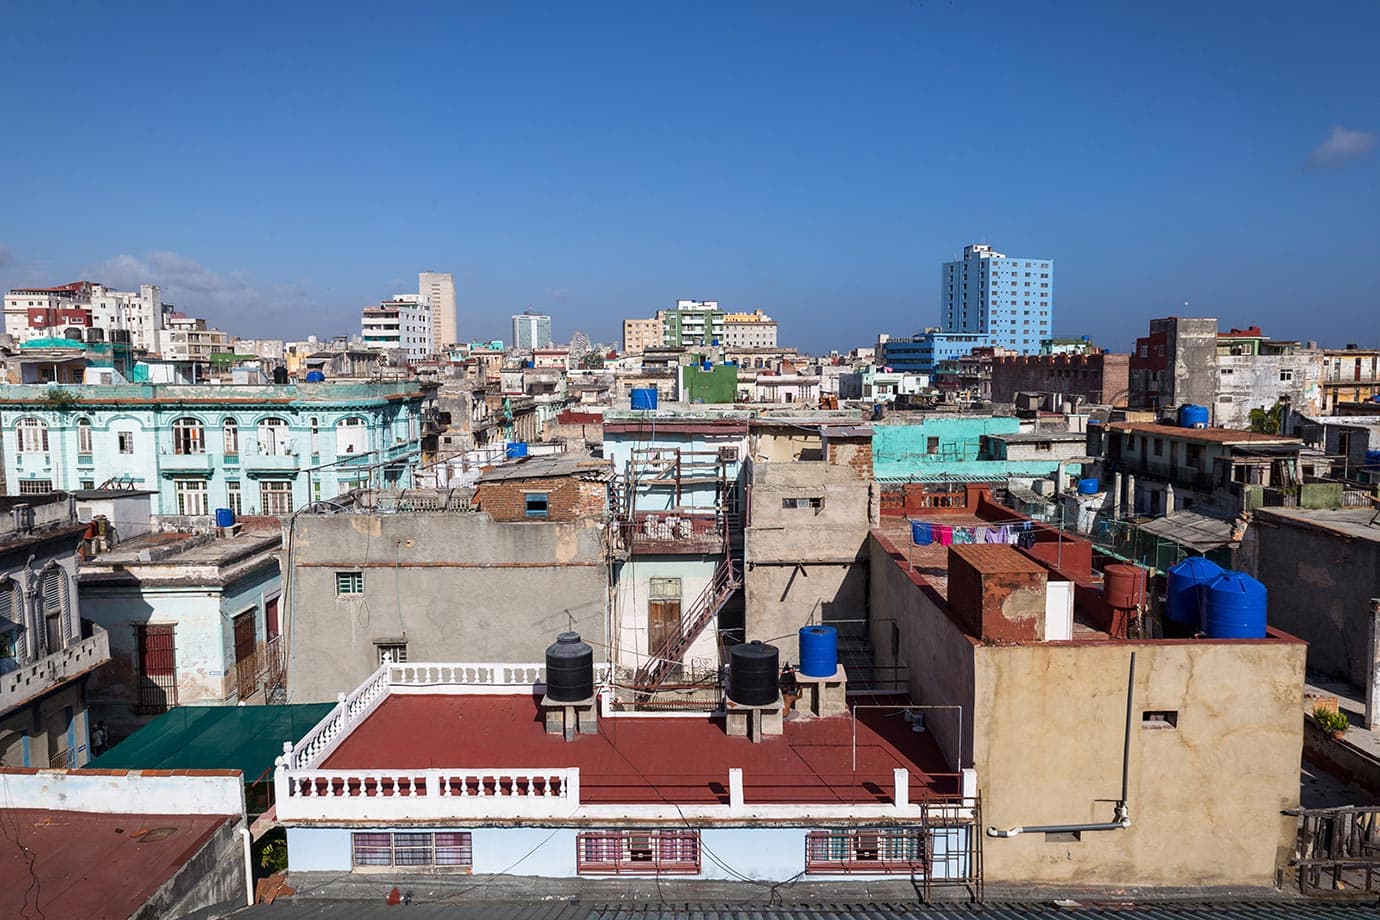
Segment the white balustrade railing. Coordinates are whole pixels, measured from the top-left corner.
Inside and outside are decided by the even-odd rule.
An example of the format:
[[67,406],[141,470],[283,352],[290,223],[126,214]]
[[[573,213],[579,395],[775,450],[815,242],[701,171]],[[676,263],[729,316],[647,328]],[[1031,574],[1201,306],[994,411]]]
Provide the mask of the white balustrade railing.
[[305,818],[360,818],[453,817],[499,815],[537,817],[568,815],[580,806],[579,768],[391,769],[346,770],[289,770],[280,765],[275,776],[276,809],[280,819]]
[[[321,764],[338,743],[369,716],[392,693],[506,694],[543,691],[545,683],[545,667],[543,663],[416,663],[383,664],[354,691],[340,700],[330,713],[296,744],[285,748],[292,769],[298,770]],[[608,675],[608,665],[595,665],[595,681],[603,681]]]
[[371,714],[388,694],[389,684],[388,664],[379,668],[359,687],[348,696],[344,696],[331,711],[295,745],[285,744],[285,752],[293,769],[300,769],[319,762],[335,747],[336,743]]

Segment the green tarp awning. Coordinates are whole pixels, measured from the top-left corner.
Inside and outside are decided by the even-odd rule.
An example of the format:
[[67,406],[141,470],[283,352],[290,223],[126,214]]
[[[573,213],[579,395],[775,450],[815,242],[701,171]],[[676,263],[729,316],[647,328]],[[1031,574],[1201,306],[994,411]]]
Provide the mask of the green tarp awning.
[[147,769],[232,769],[241,771],[249,784],[270,773],[285,741],[295,743],[332,710],[333,703],[313,704],[222,706],[179,706],[162,715],[86,765],[90,768],[138,770]]

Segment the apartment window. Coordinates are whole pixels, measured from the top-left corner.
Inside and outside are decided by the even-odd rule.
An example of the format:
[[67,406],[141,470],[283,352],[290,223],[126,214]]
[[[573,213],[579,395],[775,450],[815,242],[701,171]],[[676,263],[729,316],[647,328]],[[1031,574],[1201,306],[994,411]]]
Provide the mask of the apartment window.
[[338,596],[355,596],[362,595],[364,591],[363,578],[362,572],[337,572],[335,576],[336,580],[336,591]]
[[174,487],[178,514],[186,516],[202,516],[208,514],[207,489],[207,484],[205,480],[196,479],[192,480],[177,480]]
[[808,832],[806,846],[806,874],[906,874],[927,870],[929,853],[925,831],[906,828],[878,828],[874,829],[816,831]]
[[531,518],[544,518],[548,516],[548,493],[542,492],[540,493],[526,493],[524,497],[525,501],[525,516]]
[[174,421],[172,427],[174,453],[180,455],[205,454],[204,428],[200,422],[191,418],[182,418]]
[[782,505],[783,509],[810,509],[819,512],[824,506],[824,497],[806,497],[804,498],[787,498],[782,500]]
[[258,423],[259,454],[274,456],[280,455],[284,456],[289,454],[291,446],[288,423],[283,419],[275,417],[270,417]]
[[577,833],[577,873],[589,875],[635,874],[698,874],[700,870],[700,832],[693,830],[648,830],[628,831],[616,830]]
[[386,664],[399,664],[406,663],[408,659],[406,643],[392,643],[390,644],[376,644],[377,662],[380,667]]
[[53,491],[53,484],[51,479],[31,479],[19,481],[19,494],[23,495],[28,494],[43,494]]
[[117,443],[117,450],[119,454],[130,455],[134,454],[134,433],[130,431],[121,431],[116,433]]
[[367,430],[364,418],[355,416],[343,419],[338,422],[336,428],[336,455],[359,454],[366,452],[366,438]]
[[1280,371],[1279,378],[1280,382],[1290,382],[1293,380],[1294,374],[1292,369],[1283,369]]
[[468,869],[472,866],[472,832],[371,832],[352,834],[352,864],[357,867],[444,867]]
[[242,499],[241,484],[239,480],[226,480],[226,494],[227,506],[238,518],[242,513]]
[[1178,711],[1142,711],[1142,727],[1148,729],[1172,730],[1177,727]]
[[76,425],[78,446],[78,453],[82,455],[89,455],[93,452],[92,443],[92,428],[90,420],[84,418],[78,420]]
[[927,455],[934,455],[939,453],[940,447],[940,438],[936,437],[927,437],[926,442],[926,451]]
[[47,453],[49,449],[47,425],[39,419],[33,418],[22,418],[16,424],[18,448],[18,453]]
[[265,480],[260,483],[260,498],[262,513],[266,515],[286,515],[292,513],[293,505],[292,482],[285,480]]
[[1162,456],[1163,452],[1163,441],[1160,437],[1153,440],[1153,454],[1156,456]]
[[223,423],[224,454],[230,456],[236,456],[239,452],[238,439],[238,428],[237,421],[232,418],[226,418]]
[[319,430],[319,421],[317,417],[310,417],[310,440],[311,456],[316,457],[320,454],[319,443],[320,439]]
[[44,635],[47,653],[52,654],[64,648],[70,637],[68,618],[66,614],[69,605],[69,588],[65,573],[62,569],[55,566],[43,573],[40,579],[40,591],[45,630]]
[[81,479],[79,482],[79,488],[83,490],[94,490],[95,486],[95,482],[94,479]]

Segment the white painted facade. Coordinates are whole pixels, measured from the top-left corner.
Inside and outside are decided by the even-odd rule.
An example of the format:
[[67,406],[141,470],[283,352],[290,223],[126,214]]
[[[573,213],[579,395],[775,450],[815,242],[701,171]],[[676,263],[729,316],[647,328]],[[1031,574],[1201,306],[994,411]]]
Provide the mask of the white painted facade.
[[432,354],[435,337],[433,323],[433,304],[429,296],[422,294],[396,294],[391,298],[382,302],[377,306],[364,307],[361,315],[362,337],[366,347],[386,351],[401,350],[409,361],[420,361]]

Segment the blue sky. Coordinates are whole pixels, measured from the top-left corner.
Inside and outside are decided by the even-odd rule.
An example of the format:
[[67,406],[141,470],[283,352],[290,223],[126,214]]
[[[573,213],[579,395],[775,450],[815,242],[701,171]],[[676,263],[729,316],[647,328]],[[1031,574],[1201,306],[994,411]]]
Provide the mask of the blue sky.
[[763,308],[781,322],[782,341],[809,350],[852,347],[937,322],[938,264],[978,239],[1010,254],[1056,259],[1055,329],[1126,350],[1154,315],[1216,315],[1226,324],[1258,323],[1278,337],[1380,343],[1380,165],[1375,144],[1380,125],[1380,4],[875,2],[388,4],[5,4],[5,76],[0,81],[0,284],[162,281],[168,299],[238,335],[280,337],[357,332],[359,307],[397,290],[412,290],[423,267],[456,273],[463,337],[508,337],[508,316],[530,306],[553,313],[556,336],[616,340],[621,317],[646,315],[680,297],[716,299],[729,308]]

